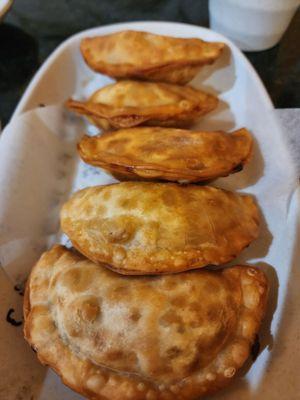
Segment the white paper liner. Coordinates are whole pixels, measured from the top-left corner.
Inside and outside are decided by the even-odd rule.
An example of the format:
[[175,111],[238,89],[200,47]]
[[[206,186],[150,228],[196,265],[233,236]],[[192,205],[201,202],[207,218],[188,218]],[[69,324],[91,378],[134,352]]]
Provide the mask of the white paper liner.
[[[88,126],[80,119],[71,117],[60,104],[32,110],[14,119],[3,131],[0,143],[0,186],[2,190],[0,196],[0,260],[2,267],[13,283],[23,283],[42,251],[58,241],[66,244],[68,239],[59,232],[59,213],[62,203],[69,197],[70,193],[88,186],[110,183],[116,181],[103,171],[85,164],[79,160],[76,149],[77,142],[87,128],[92,135],[96,132],[95,128]],[[262,331],[263,345],[265,349],[260,355],[259,361],[247,374],[247,385],[252,384],[253,390],[259,385],[270,355],[268,350],[279,325],[289,277],[288,271],[292,264],[295,226],[296,205],[289,207],[297,185],[297,176],[294,165],[281,137],[276,135],[272,138],[267,126],[265,132],[261,127],[254,132],[256,142],[253,159],[243,172],[213,182],[214,186],[251,193],[255,196],[262,212],[262,224],[260,238],[241,254],[232,264],[240,262],[258,263],[268,274],[272,288],[269,308]],[[35,377],[33,383],[26,386],[28,392],[36,394],[38,400],[76,400],[82,398],[62,385],[58,377],[51,371],[45,373],[32,356],[26,352],[21,356],[31,364],[31,376]],[[246,394],[243,385],[236,383],[234,394]],[[28,372],[20,367],[17,373],[22,374],[21,381],[29,380]],[[228,399],[226,392],[219,394],[216,399]],[[281,305],[279,311],[272,316],[277,303]],[[19,331],[19,337],[14,339],[19,343],[23,340]],[[21,304],[19,298],[17,308],[19,315]],[[10,368],[11,381],[15,372]],[[278,276],[281,284],[278,291]],[[275,116],[270,114],[270,121]],[[12,393],[9,400],[14,398]]]

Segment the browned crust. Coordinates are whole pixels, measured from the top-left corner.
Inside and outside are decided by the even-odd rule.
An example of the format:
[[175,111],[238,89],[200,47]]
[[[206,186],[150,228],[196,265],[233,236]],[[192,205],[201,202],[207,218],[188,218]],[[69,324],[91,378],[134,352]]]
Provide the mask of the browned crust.
[[[243,128],[230,133],[230,137],[237,138],[242,136],[247,139],[248,144],[245,148],[245,153],[238,159],[226,168],[218,167],[208,169],[208,168],[199,170],[195,169],[183,168],[178,169],[164,166],[149,162],[138,162],[128,158],[121,153],[117,155],[109,154],[101,151],[92,158],[85,151],[85,142],[96,139],[88,136],[83,137],[77,146],[79,154],[83,161],[91,165],[102,168],[116,176],[121,180],[162,180],[178,182],[187,182],[192,183],[211,180],[220,177],[224,177],[242,170],[244,165],[248,163],[252,156],[253,142],[252,136],[247,129]],[[112,137],[118,135],[118,131],[106,133]],[[182,134],[189,135],[188,131],[181,130]],[[101,142],[101,135],[99,139]]]
[[[112,129],[127,128],[142,125],[151,126],[155,125],[172,126],[176,127],[190,124],[198,118],[214,110],[218,105],[218,98],[208,93],[190,87],[188,88],[182,88],[192,92],[195,98],[192,101],[189,101],[189,109],[186,110],[177,104],[167,105],[160,105],[148,107],[118,107],[110,106],[100,103],[94,103],[90,100],[86,101],[77,101],[69,98],[65,103],[66,108],[70,110],[86,117],[97,126],[103,129],[114,128]],[[170,85],[170,94],[173,87],[178,89],[178,85]],[[160,84],[164,87],[168,88],[167,84]],[[198,95],[199,99],[195,97]]]
[[[244,218],[244,223],[237,229],[227,230],[227,238],[223,245],[216,245],[187,247],[183,246],[173,250],[171,242],[174,238],[171,234],[168,239],[171,245],[166,244],[162,247],[156,247],[149,250],[144,246],[140,245],[127,248],[121,243],[105,240],[100,243],[90,238],[84,221],[91,219],[82,215],[76,223],[76,211],[79,206],[83,211],[86,199],[95,196],[105,188],[101,186],[88,188],[78,192],[63,206],[61,214],[61,229],[67,234],[75,248],[94,262],[107,264],[119,272],[121,268],[124,274],[147,274],[175,273],[197,268],[202,268],[208,265],[222,265],[233,259],[259,235],[259,212],[253,198],[247,195],[238,195],[228,191],[207,186],[194,186],[194,190],[205,193],[212,192],[218,198],[219,194],[233,200],[232,207],[240,203],[241,218]],[[125,182],[106,186],[114,190],[114,186],[119,186],[118,191],[128,190],[147,191],[151,192],[157,188],[157,193],[166,189],[171,193],[178,193],[181,197],[186,195],[188,190],[193,190],[192,184],[187,188],[173,183]],[[88,209],[88,213],[95,212],[98,204],[96,200],[96,204]],[[83,195],[85,199],[84,204],[80,202]],[[119,252],[123,253],[122,258],[118,257]],[[182,206],[186,207],[183,199]],[[97,219],[102,220],[98,214]]]
[[[178,386],[161,388],[136,376],[123,375],[103,367],[96,366],[88,360],[81,360],[76,355],[71,353],[69,349],[57,335],[53,337],[53,341],[49,342],[49,349],[45,347],[38,348],[31,334],[38,308],[31,308],[30,299],[30,277],[26,286],[24,301],[24,314],[25,322],[24,335],[29,344],[37,350],[37,355],[41,363],[49,366],[55,370],[65,384],[91,400],[135,400],[153,399],[160,400],[190,400],[214,393],[230,384],[236,372],[244,363],[248,357],[266,310],[268,287],[267,279],[263,272],[258,269],[247,266],[237,266],[226,269],[225,274],[232,275],[232,282],[241,285],[243,302],[240,315],[240,324],[236,333],[237,337],[235,341],[224,349],[224,364],[220,371],[208,376],[205,381],[201,381],[196,376],[192,376],[182,381]],[[249,287],[259,299],[255,307],[249,303]],[[101,385],[92,390],[88,383],[91,377],[100,380]],[[244,350],[233,358],[233,346],[239,343],[243,346]],[[241,321],[251,321],[251,327],[248,323],[244,326]],[[141,389],[138,389],[138,383],[142,383]],[[34,269],[39,268],[37,263]]]
[[[112,265],[111,259],[107,257],[107,260],[99,260],[93,253],[88,251],[85,247],[80,245],[77,240],[71,239],[72,244],[76,250],[90,260],[97,264],[104,265],[112,271],[122,275],[142,276],[144,275],[148,276],[157,275],[167,275],[171,273],[179,274],[180,273],[195,270],[206,267],[211,265],[209,263],[204,261],[200,251],[194,250],[192,260],[188,262],[183,266],[174,266],[174,262],[169,263],[166,261],[164,261],[164,269],[160,269],[159,265],[151,266],[151,269],[145,270],[131,269],[127,266],[125,268]],[[233,254],[227,257],[223,257],[221,262],[217,264],[219,265],[226,264],[236,258],[237,254]],[[241,250],[241,251],[248,247],[247,243]],[[184,252],[180,252],[179,255],[180,255]],[[169,269],[165,267],[169,267]]]
[[[188,66],[193,67],[201,67],[205,65],[209,65],[215,62],[215,60],[219,57],[225,46],[223,43],[215,43],[220,45],[219,50],[217,55],[200,61],[197,60],[193,61],[186,61],[167,63],[161,65],[148,67],[146,66],[138,68],[135,66],[121,65],[106,65],[103,63],[91,63],[88,59],[86,52],[81,44],[81,51],[84,59],[87,64],[94,70],[114,78],[122,79],[127,78],[131,78],[143,80],[152,80],[150,79],[161,81],[159,79],[155,79],[156,75],[169,72],[175,71],[183,68]],[[185,84],[189,82],[192,78],[186,80],[182,80],[178,82],[173,82],[180,84]]]
[[[165,106],[156,107],[156,110],[151,109],[150,113],[143,112],[143,109],[129,110],[124,109],[116,110],[115,115],[109,115],[113,109],[102,108],[101,104],[90,104],[70,99],[66,101],[65,105],[69,110],[88,117],[95,125],[103,129],[107,129],[107,122],[110,127],[115,129],[128,128],[140,125],[151,126],[159,125],[164,126],[171,126],[175,127],[188,125],[195,121],[199,117],[204,115],[214,110],[218,104],[218,100],[216,97],[208,95],[210,97],[207,104],[202,107],[196,106],[188,112]],[[105,122],[102,121],[104,118]]]
[[[103,60],[96,61],[91,55],[93,51],[90,47],[90,43],[100,38],[101,42],[101,46],[106,40],[111,41],[113,36],[123,33],[118,31],[117,33],[100,37],[83,39],[80,44],[80,50],[85,61],[93,70],[118,79],[131,78],[141,80],[149,80],[185,84],[192,80],[202,66],[212,64],[215,60],[219,58],[225,46],[224,43],[215,42],[209,43],[199,39],[188,39],[178,38],[180,42],[186,41],[197,45],[201,51],[203,46],[210,46],[210,54],[204,54],[199,50],[197,55],[194,50],[194,56],[185,59],[163,60],[154,63],[150,56],[147,62],[128,63],[126,59],[118,64],[106,62]],[[157,35],[152,35],[173,40],[176,39],[167,36]],[[144,35],[150,35],[146,32],[135,32],[135,34]]]

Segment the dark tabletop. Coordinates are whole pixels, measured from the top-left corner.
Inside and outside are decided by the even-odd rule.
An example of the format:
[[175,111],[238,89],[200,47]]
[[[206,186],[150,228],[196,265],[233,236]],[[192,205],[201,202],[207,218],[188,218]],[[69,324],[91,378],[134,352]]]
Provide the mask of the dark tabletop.
[[[76,32],[93,27],[118,22],[140,20],[159,20],[183,22],[208,27],[208,9],[207,0],[57,0],[15,0],[13,7],[0,26],[0,118],[2,126],[6,124],[12,114],[30,79],[48,55],[65,39]],[[298,10],[282,40],[278,45],[268,51],[245,53],[256,69],[263,81],[273,101],[276,108],[289,108],[300,107],[300,10]]]

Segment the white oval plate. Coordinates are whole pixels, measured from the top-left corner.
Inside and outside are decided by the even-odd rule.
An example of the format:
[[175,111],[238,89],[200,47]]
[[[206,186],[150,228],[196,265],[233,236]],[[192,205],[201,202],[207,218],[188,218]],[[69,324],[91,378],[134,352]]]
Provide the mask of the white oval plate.
[[[48,105],[61,103],[71,96],[84,97],[90,94],[96,89],[108,83],[111,79],[90,70],[83,61],[79,49],[80,40],[85,36],[101,35],[126,29],[143,30],[161,34],[184,37],[197,37],[210,41],[224,41],[228,47],[221,59],[212,66],[204,67],[201,73],[194,80],[192,84],[220,94],[221,103],[218,109],[198,123],[197,128],[231,130],[238,127],[245,126],[252,132],[256,140],[253,159],[244,171],[226,178],[220,179],[213,184],[226,188],[248,192],[255,195],[263,214],[260,238],[247,249],[235,262],[245,262],[258,264],[266,271],[271,285],[269,306],[263,325],[261,335],[261,352],[253,367],[249,362],[232,386],[214,397],[216,399],[271,400],[280,399],[296,399],[295,384],[283,386],[290,374],[281,372],[283,367],[287,368],[289,361],[282,351],[279,355],[273,349],[273,343],[280,347],[282,343],[282,322],[285,317],[285,298],[287,289],[295,273],[292,266],[296,265],[295,244],[297,213],[297,201],[295,201],[296,175],[281,132],[273,111],[273,106],[258,76],[248,61],[235,45],[224,37],[208,29],[184,24],[164,22],[137,22],[112,25],[96,28],[79,33],[61,44],[45,62],[32,80],[17,107],[10,123],[3,133],[0,145],[4,155],[12,149],[12,131],[22,129],[22,121],[32,114],[28,113],[41,104]],[[102,184],[111,181],[108,176],[76,160],[78,164],[76,173],[72,178],[72,191],[93,184]],[[38,400],[52,399],[51,400],[80,398],[64,387],[51,373],[46,380]],[[22,171],[23,191],[21,196],[26,198],[26,179],[35,181],[37,187],[45,187],[37,171],[31,169],[27,175],[24,167]],[[40,119],[49,118],[48,109],[56,117],[61,111],[59,106],[39,110]],[[41,149],[39,155],[34,154],[30,156],[46,160],[47,156]],[[292,347],[297,342],[288,335],[288,345]],[[41,201],[38,193],[30,203]],[[63,121],[60,130],[68,129]],[[8,171],[2,171],[2,176],[7,177]],[[95,129],[87,127],[91,132]],[[58,219],[58,213],[54,218]]]

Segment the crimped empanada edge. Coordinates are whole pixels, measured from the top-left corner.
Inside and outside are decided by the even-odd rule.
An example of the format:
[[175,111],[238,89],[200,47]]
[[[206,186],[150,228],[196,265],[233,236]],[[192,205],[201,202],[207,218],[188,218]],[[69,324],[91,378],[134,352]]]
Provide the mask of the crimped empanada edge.
[[[173,400],[194,399],[217,391],[228,385],[249,356],[251,348],[266,310],[268,287],[267,279],[264,273],[256,268],[248,266],[236,266],[227,268],[223,273],[232,275],[232,280],[241,284],[243,302],[235,339],[226,347],[222,351],[210,365],[200,372],[192,375],[171,386],[155,384],[136,377],[125,374],[119,374],[105,367],[97,367],[88,360],[82,360],[70,352],[68,347],[63,343],[59,336],[54,334],[52,339],[45,342],[45,349],[35,345],[35,341],[31,334],[33,328],[34,318],[40,318],[39,309],[31,308],[30,299],[30,277],[26,286],[24,301],[24,317],[25,321],[24,332],[25,338],[35,351],[42,364],[48,365],[55,370],[65,384],[74,390],[92,400],[117,400],[127,398],[131,400]],[[51,251],[62,250],[64,246],[55,246]],[[39,261],[32,271],[31,277],[38,267]],[[47,257],[49,252],[43,255]]]
[[[176,169],[149,163],[142,163],[126,161],[126,156],[121,159],[117,155],[108,157],[104,154],[100,159],[90,157],[85,153],[83,145],[84,141],[89,139],[89,136],[85,135],[83,137],[77,145],[77,149],[81,158],[85,163],[102,168],[116,176],[120,175],[120,180],[163,180],[177,182],[193,183],[207,181],[227,176],[234,173],[241,171],[245,165],[249,162],[252,156],[253,146],[253,140],[251,135],[246,128],[242,128],[228,134],[234,137],[245,136],[248,140],[248,147],[245,148],[245,153],[228,168],[218,169],[208,169],[204,172],[190,169]],[[110,135],[115,133],[108,132],[104,135]]]

